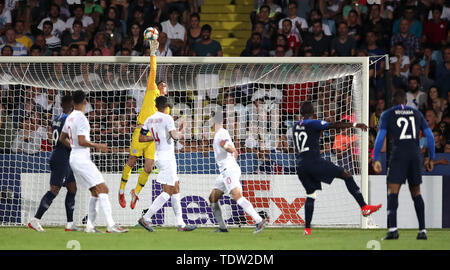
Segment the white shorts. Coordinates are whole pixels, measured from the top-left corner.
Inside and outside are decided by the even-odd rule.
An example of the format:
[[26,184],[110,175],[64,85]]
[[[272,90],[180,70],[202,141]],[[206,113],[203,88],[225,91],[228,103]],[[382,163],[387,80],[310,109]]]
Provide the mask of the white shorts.
[[73,157],[74,158],[70,157],[70,165],[74,175],[77,184],[81,184],[89,189],[97,185],[105,182],[105,181],[101,173],[98,169],[96,165],[89,159]]
[[156,181],[161,184],[165,184],[171,186],[175,186],[175,182],[179,181],[177,174],[177,166],[176,161],[175,159],[165,160],[156,159],[155,161],[156,167],[157,167],[159,172],[157,176]]
[[241,171],[239,167],[235,167],[235,168],[228,169],[228,168],[221,173],[220,174],[217,178],[216,182],[213,188],[216,189],[220,190],[226,194],[230,194],[231,191],[235,188],[240,188],[242,191],[242,186],[240,181]]

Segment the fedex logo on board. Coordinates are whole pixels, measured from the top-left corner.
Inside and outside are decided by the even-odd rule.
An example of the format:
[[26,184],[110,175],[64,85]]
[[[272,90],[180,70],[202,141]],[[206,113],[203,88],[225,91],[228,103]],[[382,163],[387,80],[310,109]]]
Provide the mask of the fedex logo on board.
[[[289,223],[299,225],[304,225],[304,219],[297,213],[304,205],[306,198],[296,198],[290,203],[283,197],[271,197],[257,196],[257,193],[270,193],[270,180],[243,180],[243,194],[253,205],[257,211],[265,211],[269,216],[269,221],[273,224],[284,224]],[[209,222],[215,224],[216,222],[209,204],[208,198],[196,195],[188,195],[181,198],[181,204],[183,211],[183,219],[188,224],[205,224]],[[254,224],[253,219],[243,211],[243,209],[232,199],[228,196],[224,195],[220,200],[222,207],[226,205],[231,209],[232,215],[225,222],[228,224],[239,224],[243,217],[246,219],[248,224]],[[168,207],[172,207],[170,200],[157,212],[152,219],[153,224],[163,225],[165,219],[164,208]],[[161,193],[162,189],[160,184],[153,180],[152,201]],[[270,216],[269,211],[271,207],[271,202],[278,208],[281,213],[278,217],[274,217]],[[193,213],[196,219],[192,219]],[[181,191],[182,197],[183,192]]]

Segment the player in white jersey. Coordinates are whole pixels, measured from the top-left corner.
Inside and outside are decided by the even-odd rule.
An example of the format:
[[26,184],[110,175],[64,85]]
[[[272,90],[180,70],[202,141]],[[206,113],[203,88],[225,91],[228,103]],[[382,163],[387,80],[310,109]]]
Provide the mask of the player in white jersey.
[[145,142],[154,141],[156,150],[155,157],[155,162],[159,171],[156,181],[163,185],[163,191],[154,201],[144,216],[138,220],[139,224],[152,233],[155,230],[150,226],[151,222],[150,218],[171,198],[172,207],[177,220],[178,231],[191,231],[196,229],[196,226],[186,225],[182,217],[181,200],[179,191],[179,180],[177,174],[177,167],[175,154],[174,141],[179,139],[183,128],[183,123],[177,132],[172,116],[164,113],[168,106],[168,98],[165,96],[160,96],[155,99],[156,107],[159,110],[151,116],[147,118],[141,130],[139,138],[139,142]]
[[225,193],[230,194],[237,204],[242,207],[245,212],[251,216],[256,223],[256,228],[254,233],[258,233],[262,231],[266,225],[267,221],[258,214],[251,203],[242,195],[242,186],[240,182],[241,170],[237,162],[238,153],[227,130],[223,128],[222,124],[223,118],[221,114],[213,111],[210,119],[213,121],[214,133],[215,131],[213,145],[215,158],[219,168],[220,173],[212,190],[209,199],[214,216],[220,227],[214,232],[229,232],[223,219],[219,201],[220,197]]
[[104,178],[96,166],[91,160],[90,155],[90,148],[95,148],[99,151],[103,152],[107,152],[108,148],[106,144],[95,143],[90,141],[90,126],[88,120],[85,115],[86,102],[86,95],[81,89],[73,93],[74,110],[67,118],[61,133],[60,141],[67,145],[70,143],[71,149],[69,162],[77,183],[86,187],[91,191],[91,198],[89,203],[88,216],[85,232],[91,233],[100,232],[95,228],[94,224],[97,214],[97,204],[99,204],[107,222],[107,233],[123,233],[129,231],[118,226],[114,221],[112,217],[111,205],[109,199],[108,192],[108,188],[105,183]]

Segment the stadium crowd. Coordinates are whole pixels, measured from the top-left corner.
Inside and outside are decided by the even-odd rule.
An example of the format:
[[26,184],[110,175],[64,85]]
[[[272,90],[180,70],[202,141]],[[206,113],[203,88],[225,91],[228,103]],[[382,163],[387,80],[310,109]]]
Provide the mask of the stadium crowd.
[[[409,105],[422,111],[435,136],[437,153],[450,152],[450,114],[448,106],[450,99],[450,35],[448,24],[450,17],[450,0],[290,0],[255,0],[255,9],[249,16],[252,32],[240,57],[327,56],[376,56],[388,54],[389,64],[384,57],[375,58],[370,70],[370,146],[372,150],[381,113],[386,107],[386,90],[403,89],[407,91]],[[201,0],[51,0],[0,0],[0,47],[2,56],[74,56],[149,55],[149,51],[143,41],[143,30],[153,25],[160,31],[158,56],[223,56],[221,43],[211,38],[212,26],[201,24]],[[275,144],[261,148],[266,142],[237,133],[234,138],[242,151],[257,152],[263,161],[266,157],[264,149],[293,153],[289,142],[289,127],[285,120],[296,120],[301,101],[311,96],[329,100],[318,114],[328,120],[341,121],[335,115],[346,116],[341,104],[346,104],[347,94],[322,97],[331,93],[312,86],[281,86],[254,85],[223,89],[214,99],[226,112],[233,104],[236,126],[245,122],[238,112],[254,110],[256,117],[265,109],[267,122],[283,127],[280,134],[276,133]],[[31,87],[2,86],[0,110],[0,151],[11,149],[15,152],[24,151],[31,154],[51,150],[49,122],[58,111],[58,103],[62,93],[54,90]],[[94,140],[114,142],[113,152],[126,152],[139,110],[139,99],[131,89],[120,100],[93,95],[89,96],[89,118],[93,123]],[[180,147],[182,151],[209,151],[208,138],[189,136]],[[271,119],[270,112],[275,106],[280,112],[277,119]],[[302,89],[310,89],[317,92],[310,95],[303,94]],[[420,144],[425,154],[427,146],[425,138]],[[440,159],[436,164],[448,164],[447,159]],[[190,99],[180,92],[181,100]],[[242,75],[236,69],[236,78]],[[13,136],[14,128],[19,131]]]

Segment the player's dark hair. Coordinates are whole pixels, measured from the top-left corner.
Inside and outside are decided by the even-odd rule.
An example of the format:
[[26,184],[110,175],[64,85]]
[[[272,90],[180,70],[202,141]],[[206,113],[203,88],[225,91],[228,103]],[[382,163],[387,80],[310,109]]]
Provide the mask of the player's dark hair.
[[166,108],[168,105],[168,98],[165,96],[160,96],[155,99],[156,107],[158,110],[162,110]]
[[300,111],[301,115],[305,117],[308,116],[312,116],[314,113],[314,108],[313,104],[309,101],[306,101],[301,104],[301,106]]
[[73,104],[72,105],[73,101],[73,97],[70,95],[66,95],[61,98],[61,106],[64,110],[68,110],[72,108]]
[[397,89],[392,95],[392,103],[395,105],[397,105],[406,103],[406,93],[405,91],[401,89]]
[[86,96],[85,92],[81,90],[79,90],[75,91],[72,95],[74,104],[77,105],[82,104],[86,98]]

